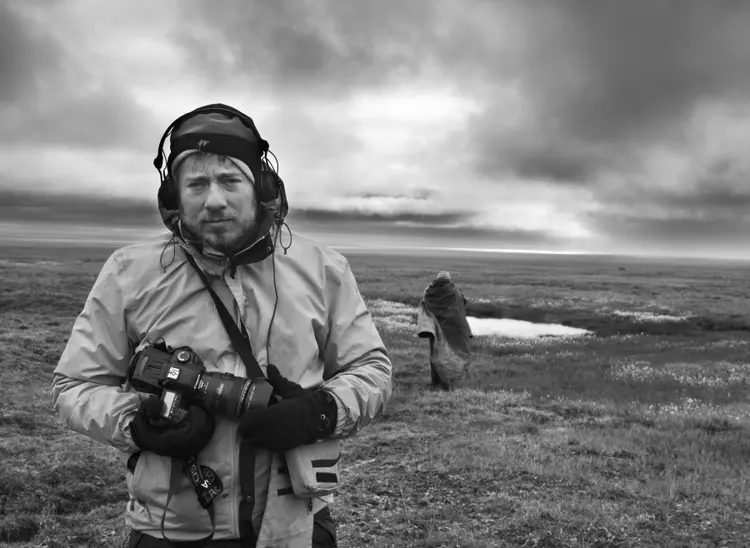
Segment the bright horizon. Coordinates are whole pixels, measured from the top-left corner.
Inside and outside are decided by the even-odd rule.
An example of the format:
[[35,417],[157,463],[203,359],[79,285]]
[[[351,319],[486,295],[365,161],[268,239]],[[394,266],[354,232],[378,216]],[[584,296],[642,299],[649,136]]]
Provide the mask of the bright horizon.
[[[731,261],[750,262],[750,256],[716,253],[712,255],[686,252],[662,253],[631,251],[595,251],[576,249],[567,250],[515,247],[478,247],[470,245],[441,245],[432,240],[390,242],[385,243],[377,237],[365,238],[360,234],[329,233],[318,231],[313,226],[312,230],[299,230],[292,228],[293,235],[301,234],[346,254],[354,252],[382,252],[386,254],[411,252],[436,254],[445,253],[447,257],[452,254],[507,255],[541,255],[575,257],[616,257],[640,259]],[[148,228],[120,227],[97,225],[51,224],[41,222],[23,223],[9,223],[0,221],[0,245],[25,245],[32,247],[45,244],[103,247],[122,247],[167,233],[166,227],[157,226]],[[288,241],[288,235],[284,233],[284,242]]]

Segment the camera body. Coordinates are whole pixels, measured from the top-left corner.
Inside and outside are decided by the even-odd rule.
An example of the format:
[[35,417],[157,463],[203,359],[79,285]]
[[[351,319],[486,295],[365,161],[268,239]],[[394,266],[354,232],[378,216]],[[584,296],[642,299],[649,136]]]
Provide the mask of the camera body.
[[162,417],[171,421],[178,422],[185,416],[190,405],[199,405],[211,412],[232,419],[238,419],[246,412],[252,409],[268,407],[274,390],[264,377],[249,379],[228,373],[208,372],[199,356],[188,346],[179,347],[173,350],[165,344],[147,346],[134,355],[129,365],[128,378],[133,387],[139,391],[160,396]]

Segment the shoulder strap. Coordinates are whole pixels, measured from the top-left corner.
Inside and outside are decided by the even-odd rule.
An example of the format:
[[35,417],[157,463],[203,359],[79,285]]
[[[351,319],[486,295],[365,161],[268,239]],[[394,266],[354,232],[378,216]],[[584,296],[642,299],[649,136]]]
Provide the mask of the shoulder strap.
[[[239,354],[246,368],[248,379],[266,378],[254,356],[248,334],[240,317],[241,332],[228,310],[213,289],[207,276],[198,266],[191,255],[186,251],[187,259],[202,279],[213,300],[233,346]],[[248,541],[250,545],[255,546],[256,536],[252,523],[252,517],[254,510],[255,474],[255,448],[246,440],[242,440],[240,444],[240,487],[243,497],[239,507],[239,522],[241,538]],[[211,539],[215,528],[212,503],[207,507],[212,523],[212,530]]]
[[265,376],[256,359],[253,353],[248,334],[243,323],[240,319],[241,332],[231,315],[221,300],[212,288],[210,282],[205,274],[198,266],[189,252],[185,252],[187,259],[197,272],[201,278],[214,301],[218,312],[231,341],[232,345],[239,354],[246,367],[248,379],[251,379]]

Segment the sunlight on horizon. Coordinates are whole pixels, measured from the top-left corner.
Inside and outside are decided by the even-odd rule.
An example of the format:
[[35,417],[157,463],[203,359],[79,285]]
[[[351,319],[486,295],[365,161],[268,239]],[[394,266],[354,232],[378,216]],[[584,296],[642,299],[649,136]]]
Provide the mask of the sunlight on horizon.
[[[514,247],[510,245],[494,246],[490,243],[469,238],[442,239],[407,235],[386,235],[370,231],[357,232],[349,227],[341,230],[317,229],[312,225],[306,226],[290,222],[293,237],[302,236],[334,248],[345,254],[361,253],[394,254],[417,254],[522,255],[585,257],[627,257],[660,260],[680,259],[714,261],[749,261],[750,257],[716,254],[640,253],[624,250],[611,250],[605,251],[532,248],[525,244]],[[0,222],[0,245],[88,245],[102,247],[121,247],[166,234],[168,229],[164,225],[155,224],[144,227],[109,226],[97,224],[81,224],[37,221],[27,222]],[[284,241],[289,241],[286,228],[282,234]]]

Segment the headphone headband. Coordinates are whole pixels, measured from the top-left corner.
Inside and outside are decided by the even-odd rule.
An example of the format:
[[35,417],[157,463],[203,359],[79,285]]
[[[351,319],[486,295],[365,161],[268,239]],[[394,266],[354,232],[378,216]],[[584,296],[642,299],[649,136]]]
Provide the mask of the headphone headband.
[[258,148],[261,156],[269,151],[269,143],[262,138],[252,118],[235,108],[221,103],[216,103],[202,106],[182,115],[172,122],[162,136],[159,143],[157,155],[153,162],[154,167],[161,173],[164,160],[164,154],[163,147],[166,140],[173,130],[175,129],[186,120],[200,114],[218,113],[239,119],[246,127],[252,131],[258,142]]

